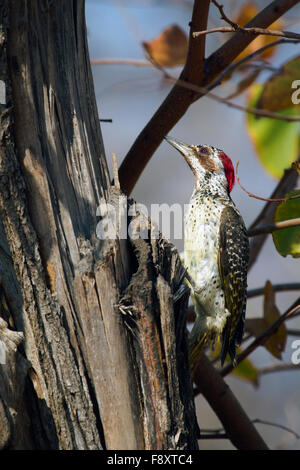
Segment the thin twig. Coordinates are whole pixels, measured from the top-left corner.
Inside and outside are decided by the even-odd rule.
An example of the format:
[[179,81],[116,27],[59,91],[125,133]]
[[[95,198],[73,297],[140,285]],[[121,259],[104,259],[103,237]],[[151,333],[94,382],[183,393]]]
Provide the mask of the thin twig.
[[201,431],[199,439],[203,440],[214,439],[229,439],[228,435],[224,432],[219,432],[217,431],[216,433],[210,432],[206,433]]
[[[276,284],[272,285],[272,290],[275,292],[282,292],[287,291],[300,290],[300,283],[287,283],[285,284]],[[260,288],[252,289],[247,291],[247,299],[259,296],[264,295],[265,290],[264,286]]]
[[293,218],[295,219],[291,219],[283,221],[282,221],[267,225],[258,227],[248,231],[248,236],[250,237],[257,236],[263,234],[273,233],[275,231],[280,230],[291,227],[295,227],[300,225],[300,218]]
[[[272,193],[271,195],[271,199],[282,197],[288,193],[295,188],[298,178],[298,173],[291,168],[285,171],[284,174]],[[271,202],[267,202],[264,206],[259,214],[249,228],[249,231],[259,226],[273,223],[275,211],[276,211],[276,205]],[[256,237],[252,237],[250,241],[250,250],[249,269],[253,266],[269,234],[263,234]],[[299,155],[298,161],[300,161],[300,157]]]
[[[296,291],[300,290],[300,283],[288,283],[286,284],[276,284],[272,285],[273,291],[278,293],[283,292]],[[247,290],[247,299],[249,299],[264,295],[265,290],[264,286],[260,288],[252,289]],[[187,323],[195,323],[196,314],[193,306],[189,306],[186,312],[187,318]],[[288,334],[295,336],[300,336],[300,330],[288,330]],[[246,341],[254,335],[250,334],[244,337],[242,341]],[[293,318],[299,315],[295,314]]]
[[279,428],[294,435],[297,438],[295,439],[299,439],[300,437],[295,431],[290,428],[280,424],[263,420],[257,418],[252,421],[255,424],[262,424],[270,426]]
[[[281,202],[285,202],[294,199],[296,199],[300,198],[300,194],[288,197],[282,198],[264,198],[256,195],[250,192],[244,187],[242,185],[240,182],[239,176],[238,175],[238,171],[239,161],[237,161],[236,166],[236,178],[241,189],[248,194],[248,196],[256,199],[268,202],[277,202],[275,203]],[[263,233],[270,233],[268,232],[260,232]],[[255,229],[252,229],[253,233]],[[251,232],[251,231],[252,230],[248,231]]]
[[212,2],[219,10],[221,15],[221,19],[222,19],[226,22],[232,27],[236,30],[239,26],[239,25],[231,20],[225,15],[223,5],[220,5],[216,0],[212,0]]
[[[300,283],[282,283],[278,284],[272,284],[272,290],[277,293],[280,292],[296,291],[300,290]],[[259,288],[249,289],[247,291],[247,299],[248,299],[264,295],[265,291],[264,286]],[[193,306],[191,306],[186,310],[187,320],[188,323],[192,323],[195,321],[196,315],[195,311]],[[295,336],[299,335],[300,337],[300,332],[297,330],[290,330],[290,334],[294,334]],[[252,335],[251,333],[246,339],[248,340]]]
[[261,375],[269,374],[270,373],[288,371],[292,371],[300,369],[300,364],[286,363],[276,363],[271,365],[263,367],[258,370],[258,374]]
[[[201,98],[205,94],[198,92],[185,91],[182,87],[175,84],[161,105],[142,130],[129,150],[119,169],[121,187],[125,194],[129,195],[137,182],[140,175],[156,150],[161,143],[164,135],[168,134],[172,128],[182,117],[192,103]],[[188,82],[200,85],[204,87],[209,86],[239,55],[253,40],[254,36],[241,33],[234,34],[229,40],[210,55],[205,61],[205,74],[204,70],[204,51],[205,45],[204,40],[207,36],[203,36],[203,41],[193,41],[192,32],[206,29],[209,1],[194,2],[194,10],[196,14],[192,17],[188,57],[180,78]],[[274,0],[262,10],[248,23],[245,27],[260,27],[267,28],[296,4],[300,0]]]
[[[280,68],[271,66],[266,62],[263,61],[259,62],[252,62],[248,64],[240,64],[242,65],[238,68],[243,71],[249,69],[258,70],[256,71],[267,70],[275,73],[279,73],[280,72]],[[299,40],[298,43],[300,42]]]
[[147,60],[124,59],[118,58],[104,58],[102,59],[93,59],[90,61],[91,65],[128,65],[142,67],[153,67],[152,63]]
[[299,44],[299,40],[278,39],[280,40],[275,41],[260,48],[243,58],[235,62],[227,67],[210,86],[206,87],[209,91],[220,85],[222,81],[227,75],[231,73],[245,63],[251,60],[255,57],[259,55],[266,50],[272,47],[276,47],[277,45],[284,44]]
[[[191,84],[185,81],[176,78],[169,73],[152,59],[146,62],[132,60],[130,59],[100,59],[91,61],[93,65],[112,64],[147,65],[156,68],[162,72],[165,79],[169,80],[173,83],[183,87],[207,96],[214,100],[230,107],[236,109],[263,117],[267,117],[281,120],[289,122],[295,122],[300,121],[300,117],[296,116],[286,116],[282,114],[256,108],[251,108],[231,102],[227,98],[223,98],[210,92],[210,91],[220,84],[222,79],[233,70],[260,53],[267,48],[273,46],[273,43],[263,47],[246,57],[228,67],[210,86],[206,88]],[[278,40],[274,42],[274,46],[280,43],[298,43],[299,41]]]
[[280,37],[294,39],[300,39],[300,34],[292,32],[286,31],[272,30],[261,28],[254,27],[250,28],[246,28],[238,26],[239,27],[219,27],[200,31],[193,33],[193,37],[195,38],[212,33],[218,32],[227,33],[237,32],[249,34],[254,35],[263,35]]
[[300,337],[300,330],[294,329],[287,329],[286,331],[288,336],[295,336]]
[[120,189],[120,184],[119,180],[118,167],[116,155],[115,153],[112,153],[112,163],[113,171],[114,181],[114,185],[119,191]]
[[159,70],[163,72],[165,78],[169,80],[176,85],[201,94],[210,98],[218,102],[226,105],[232,108],[240,110],[247,113],[253,114],[259,116],[271,118],[288,122],[300,122],[300,116],[292,116],[284,115],[280,113],[272,112],[264,109],[252,108],[234,103],[211,92],[210,92],[208,88],[201,87],[177,78],[173,76],[160,66]]
[[[206,88],[210,91],[220,85],[225,76],[229,74],[233,71],[260,54],[271,47],[275,47],[281,44],[299,44],[300,40],[279,39],[278,41],[275,41],[260,48],[243,58],[227,67],[211,85]],[[140,67],[157,67],[157,64],[155,64],[149,60],[143,60],[115,58],[105,58],[101,59],[91,59],[91,65],[128,65]],[[270,70],[276,71],[277,69],[266,64],[265,66]],[[111,120],[105,120],[105,122],[111,122]]]
[[[200,439],[224,439],[228,438],[227,434],[225,433],[223,428],[220,428],[216,429],[201,429]],[[256,418],[250,421],[254,424],[261,424],[270,426],[278,428],[293,434],[298,440],[300,437],[295,431],[290,428],[280,424],[260,419],[261,418]]]
[[[293,306],[283,314],[273,323],[260,335],[254,339],[252,343],[245,349],[236,357],[236,363],[238,364],[247,357],[259,346],[263,345],[269,338],[279,327],[285,320],[293,316],[300,308],[300,299],[297,299]],[[224,367],[220,372],[223,377],[229,374],[234,368],[232,363]]]

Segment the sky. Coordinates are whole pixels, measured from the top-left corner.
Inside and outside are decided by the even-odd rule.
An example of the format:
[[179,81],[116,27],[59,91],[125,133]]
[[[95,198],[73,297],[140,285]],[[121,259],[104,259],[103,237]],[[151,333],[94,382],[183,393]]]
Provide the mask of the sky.
[[[170,90],[170,85],[164,82],[160,72],[149,67],[135,67],[127,65],[92,66],[99,118],[112,119],[113,123],[101,123],[108,166],[111,170],[111,155],[114,151],[120,164],[136,138]],[[192,2],[187,0],[170,1],[138,0],[131,1],[113,0],[85,0],[90,59],[113,58],[145,59],[141,42],[151,40],[170,24],[177,24],[188,33]],[[262,168],[247,132],[245,114],[205,97],[193,104],[180,121],[170,132],[171,136],[190,144],[209,144],[222,149],[230,156],[234,164],[239,160],[239,177],[244,186],[253,193],[268,198],[278,182]],[[289,427],[300,435],[300,412],[299,375],[295,372],[282,372],[262,376],[258,388],[230,376],[226,380],[251,418],[274,422]],[[135,200],[146,205],[168,203],[188,204],[194,185],[193,175],[180,155],[164,141],[155,153],[138,182],[132,194]],[[264,286],[267,279],[274,283],[299,281],[299,260],[290,257],[283,258],[277,252],[270,236],[248,277],[248,289]],[[259,423],[258,427],[270,448],[300,449],[299,441],[291,433]],[[236,184],[232,192],[232,197],[244,219],[249,226],[263,206],[263,202],[251,198]],[[200,428],[217,428],[221,425],[202,397],[196,399]],[[272,65],[278,66],[299,53],[299,46],[283,45],[272,60]],[[260,348],[251,355],[251,359],[256,366],[264,366],[278,362],[265,349]],[[298,296],[297,292],[277,293],[276,302],[281,312],[285,311]],[[297,6],[287,14],[285,28],[299,33],[300,8]],[[247,318],[262,316],[262,301],[261,297],[248,301]],[[207,36],[206,57],[225,40],[223,34]],[[220,448],[231,449],[229,441],[200,441],[200,448],[207,449]],[[283,357],[284,362],[290,362],[293,350],[290,344],[294,338],[289,338]],[[223,96],[229,95],[234,89],[234,84],[227,82],[217,93]],[[228,1],[226,11],[232,15],[237,11],[241,1]],[[212,9],[210,27],[222,25],[217,11]],[[288,327],[300,328],[299,319],[289,321]],[[183,249],[183,240],[173,240],[179,251]],[[234,100],[239,103],[245,103],[245,95]],[[180,67],[171,71],[179,75]],[[265,73],[260,76],[262,82],[266,77]],[[266,5],[262,0],[259,5]]]

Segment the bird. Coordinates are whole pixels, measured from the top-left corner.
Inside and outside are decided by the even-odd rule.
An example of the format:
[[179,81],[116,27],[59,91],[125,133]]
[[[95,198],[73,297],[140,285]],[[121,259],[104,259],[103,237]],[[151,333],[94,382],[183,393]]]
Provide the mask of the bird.
[[235,182],[235,171],[231,160],[224,151],[209,145],[188,145],[168,136],[164,136],[165,140],[181,153],[185,159],[193,173],[195,181],[193,190],[184,219],[184,266],[186,270],[186,283],[188,284],[196,315],[196,319],[189,338],[189,359],[192,372],[194,374],[205,346],[209,344],[214,348],[219,339],[222,345],[220,356],[222,367],[228,353],[235,367],[236,364],[236,348],[241,342],[243,336],[247,295],[247,276],[249,257],[249,242],[246,228],[242,217],[230,195]]

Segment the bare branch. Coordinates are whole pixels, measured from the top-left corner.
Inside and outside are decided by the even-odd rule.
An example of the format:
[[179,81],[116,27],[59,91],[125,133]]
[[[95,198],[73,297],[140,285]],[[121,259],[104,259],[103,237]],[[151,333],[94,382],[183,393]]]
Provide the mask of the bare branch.
[[[223,428],[220,428],[216,429],[202,429],[200,439],[228,439],[228,437]],[[280,424],[263,420],[257,418],[250,421],[254,424],[261,424],[279,428],[292,434],[297,438],[295,439],[299,439],[300,437],[295,431],[290,428]]]
[[228,66],[218,77],[211,85],[206,88],[209,90],[211,90],[220,85],[222,81],[227,75],[231,73],[242,65],[251,60],[255,57],[259,55],[266,50],[272,47],[275,47],[282,44],[299,44],[299,40],[280,39],[278,40],[266,45],[258,49],[252,53]]
[[133,66],[142,67],[148,66],[152,67],[153,65],[150,61],[146,60],[125,59],[115,58],[104,58],[100,59],[93,59],[90,61],[91,65],[129,65]]
[[287,329],[286,332],[287,330],[287,335],[290,336],[295,336],[300,337],[300,330],[292,329]]
[[203,433],[201,432],[199,439],[203,440],[214,439],[229,439],[228,435],[226,433],[219,431],[221,432],[216,431],[215,433],[211,432],[213,433],[207,432],[209,433]]
[[[175,84],[164,101],[137,138],[122,163],[119,170],[120,183],[124,192],[129,195],[143,170],[160,144],[164,135],[166,135],[185,113],[192,103],[206,94],[182,88]],[[250,44],[256,35],[237,33],[209,57],[205,61],[205,75],[204,72],[204,62],[205,34],[202,41],[193,41],[192,33],[206,28],[208,11],[210,1],[195,1],[191,26],[188,59],[180,77],[181,80],[206,87]],[[270,25],[296,4],[300,0],[274,0],[248,23],[245,27],[255,27],[266,28]]]
[[114,185],[116,188],[116,189],[120,190],[120,185],[118,171],[118,165],[116,155],[115,153],[112,153],[112,163],[113,171],[114,181]]
[[[255,39],[256,35],[250,35],[239,32],[231,36],[230,39],[209,56],[206,61],[206,73],[204,82],[201,85],[205,86],[212,82],[225,68],[229,66],[240,53]],[[299,0],[285,0],[284,2],[280,0],[275,0],[258,13],[245,27],[252,28],[252,27],[267,28],[286,12],[299,2]]]
[[[274,292],[282,292],[300,290],[300,283],[287,283],[285,284],[274,284],[273,283],[272,288]],[[263,287],[259,287],[261,288],[251,289],[247,291],[247,297],[248,299],[263,295],[264,295],[265,288]],[[196,316],[195,311],[193,306],[190,306],[187,310],[186,314],[187,316],[187,323],[194,323]],[[300,337],[300,333],[297,333],[298,330],[295,330],[295,335],[299,335]],[[253,335],[251,335],[246,338],[245,337],[243,341],[248,339]],[[292,330],[289,334],[293,334]]]
[[[238,173],[239,159],[236,164],[236,178],[241,189],[248,194],[248,196],[256,199],[268,202],[277,202],[275,203],[282,202],[286,202],[289,200],[296,199],[300,198],[300,195],[296,195],[288,197],[282,198],[264,198],[260,196],[258,196],[250,192],[244,187],[242,185],[239,178]],[[261,232],[264,233],[270,233],[268,232]]]
[[295,439],[299,439],[300,437],[295,431],[290,428],[280,424],[267,421],[257,418],[252,421],[255,424],[262,424],[270,426],[279,428],[294,435],[297,438]]
[[[180,119],[194,100],[194,92],[175,85],[165,100],[138,137],[120,166],[119,174],[122,190],[129,196],[140,175],[150,158],[162,141],[163,135],[167,134],[170,130]],[[195,83],[201,83],[204,75],[205,35],[198,45],[193,39],[192,35],[194,31],[206,28],[207,23],[210,0],[195,0],[190,25],[190,31],[189,46],[186,63],[181,74],[181,79],[188,82]]]
[[280,37],[294,39],[300,39],[300,34],[292,32],[286,31],[273,30],[255,27],[251,28],[245,28],[238,26],[236,27],[219,27],[206,30],[199,31],[194,33],[193,36],[195,38],[201,37],[202,35],[206,35],[212,33],[219,32],[226,33],[239,32],[257,36],[258,35],[263,35]]
[[[271,195],[271,199],[275,199],[281,198],[295,187],[298,179],[298,173],[291,168],[285,171],[284,174]],[[260,213],[251,225],[248,230],[250,231],[261,226],[261,225],[272,224],[273,222],[274,214],[276,209],[276,205],[271,202],[267,202]],[[263,246],[268,234],[262,234],[262,235],[254,237],[250,240],[250,252],[249,269],[253,266]],[[300,161],[300,157],[299,155],[298,161]]]
[[[247,357],[259,346],[263,345],[285,320],[293,316],[300,308],[300,297],[292,306],[292,307],[283,314],[273,323],[260,335],[254,339],[252,343],[239,354],[236,358],[236,363],[238,364]],[[220,372],[223,377],[229,374],[234,368],[232,363],[224,367]]]
[[251,230],[248,231],[248,236],[251,237],[263,234],[268,234],[278,230],[280,230],[291,227],[300,226],[300,218],[294,218],[296,219],[291,219],[271,224],[259,227],[255,229]]
[[220,5],[216,0],[212,0],[212,2],[219,10],[221,15],[221,19],[222,19],[226,22],[232,27],[235,29],[236,29],[240,26],[239,25],[231,20],[225,15],[223,5]]
[[300,364],[286,363],[276,363],[268,366],[263,367],[259,369],[258,373],[260,374],[258,375],[263,375],[276,372],[289,371],[299,370],[300,368]]
[[[287,283],[285,284],[276,284],[272,285],[272,288],[274,292],[280,292],[296,290],[300,290],[300,283]],[[262,287],[261,288],[253,289],[247,291],[247,297],[248,299],[262,295],[264,295],[264,291],[265,289],[266,288]]]
[[236,398],[229,387],[207,357],[203,354],[194,375],[194,380],[199,390],[203,395],[217,415],[221,422],[228,437],[235,446],[239,449],[256,450],[268,448],[256,429]]
[[[289,122],[300,122],[300,116],[290,116],[278,113],[263,109],[253,108],[237,104],[232,102],[226,98],[221,97],[209,91],[209,89],[192,84],[181,79],[174,77],[159,65],[159,69],[164,73],[164,78],[169,80],[179,86],[202,94],[202,96],[206,96],[218,102],[226,105],[232,108],[240,110],[244,112],[253,114],[257,116],[266,117],[284,121]],[[259,199],[267,201],[267,199],[256,197]],[[253,194],[251,197],[255,197]],[[252,193],[248,193],[249,195]]]

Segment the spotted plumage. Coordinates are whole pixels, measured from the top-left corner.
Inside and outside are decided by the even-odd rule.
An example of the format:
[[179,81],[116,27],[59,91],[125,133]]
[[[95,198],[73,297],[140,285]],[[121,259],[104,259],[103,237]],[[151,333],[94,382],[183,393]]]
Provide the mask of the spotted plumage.
[[190,336],[190,362],[193,371],[206,343],[214,344],[219,337],[222,341],[221,362],[223,363],[228,352],[233,361],[235,360],[236,346],[242,340],[246,303],[247,272],[249,252],[247,232],[242,218],[230,197],[230,192],[234,184],[234,170],[231,160],[222,150],[207,145],[189,146],[168,137],[165,139],[170,143],[184,156],[195,176],[195,186],[185,218],[184,262],[188,273],[188,280],[191,290],[191,295],[195,308],[196,320]]

